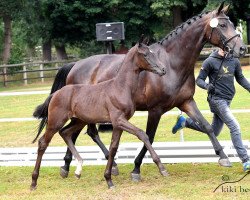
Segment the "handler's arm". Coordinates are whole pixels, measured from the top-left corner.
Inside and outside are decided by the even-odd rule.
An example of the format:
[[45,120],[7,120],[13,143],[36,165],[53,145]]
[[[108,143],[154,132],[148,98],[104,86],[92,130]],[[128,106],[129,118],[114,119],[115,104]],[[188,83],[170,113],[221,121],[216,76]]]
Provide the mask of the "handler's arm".
[[205,60],[203,63],[202,67],[196,80],[196,83],[200,88],[205,89],[207,90],[209,85],[209,83],[208,85],[205,81],[208,76],[209,72],[209,63]]
[[244,88],[250,92],[250,85],[249,81],[245,78],[242,72],[242,69],[241,69],[239,61],[237,59],[235,74],[235,78],[238,83]]

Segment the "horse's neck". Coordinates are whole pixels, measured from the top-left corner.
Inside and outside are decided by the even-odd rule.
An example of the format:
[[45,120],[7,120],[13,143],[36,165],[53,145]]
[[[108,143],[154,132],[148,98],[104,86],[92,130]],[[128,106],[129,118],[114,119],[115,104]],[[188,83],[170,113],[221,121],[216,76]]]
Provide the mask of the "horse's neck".
[[137,88],[139,75],[140,71],[141,71],[137,65],[136,65],[134,56],[128,55],[127,54],[121,66],[121,67],[118,72],[118,73],[115,78],[114,84],[118,89],[122,89],[124,92],[127,91],[133,95],[135,92]]
[[162,46],[164,47],[170,58],[175,58],[171,61],[173,68],[177,69],[182,68],[183,71],[188,70],[193,70],[195,63],[198,58],[203,47],[205,43],[205,31],[207,22],[210,17],[209,15],[207,16],[203,16],[203,18],[200,18],[193,22],[189,25],[185,23],[183,30],[179,30],[179,33],[178,33],[170,38],[171,39],[166,39],[162,42]]

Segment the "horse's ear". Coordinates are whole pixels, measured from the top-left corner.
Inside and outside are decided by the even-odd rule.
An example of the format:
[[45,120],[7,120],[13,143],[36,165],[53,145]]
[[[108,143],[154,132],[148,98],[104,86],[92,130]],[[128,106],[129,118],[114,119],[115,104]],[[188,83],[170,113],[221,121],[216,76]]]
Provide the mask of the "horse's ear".
[[223,1],[217,9],[217,13],[216,11],[217,15],[219,15],[224,7],[224,5],[225,1]]
[[230,4],[226,6],[222,9],[222,13],[223,11],[226,15],[227,14],[229,10]]

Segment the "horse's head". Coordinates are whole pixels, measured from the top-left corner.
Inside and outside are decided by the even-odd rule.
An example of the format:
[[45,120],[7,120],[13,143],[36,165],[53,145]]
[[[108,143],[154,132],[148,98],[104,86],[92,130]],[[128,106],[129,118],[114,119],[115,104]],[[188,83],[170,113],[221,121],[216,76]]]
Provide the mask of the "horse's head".
[[162,62],[159,60],[158,51],[157,51],[150,49],[150,47],[144,44],[141,41],[137,43],[137,57],[138,57],[137,61],[137,65],[143,70],[144,70],[150,71],[161,76],[166,74],[166,70]]
[[228,10],[229,6],[224,6],[224,1],[217,9],[212,12],[211,13],[211,17],[208,23],[206,31],[206,38],[210,43],[223,49],[224,51],[232,53],[235,57],[239,57],[244,56],[244,55],[246,51],[246,47],[241,39],[239,34],[237,34],[235,28],[233,24],[229,19],[229,18],[226,14]]

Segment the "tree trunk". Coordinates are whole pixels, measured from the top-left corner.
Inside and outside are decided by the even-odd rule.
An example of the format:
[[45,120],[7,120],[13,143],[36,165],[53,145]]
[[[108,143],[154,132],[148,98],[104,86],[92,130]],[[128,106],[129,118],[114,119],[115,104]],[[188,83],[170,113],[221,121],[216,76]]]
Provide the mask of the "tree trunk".
[[174,27],[176,27],[182,23],[183,21],[181,15],[182,11],[180,6],[177,6],[173,7],[173,23]]
[[55,45],[57,57],[58,60],[64,60],[68,59],[68,58],[65,47],[64,45]]
[[9,60],[10,56],[11,46],[11,17],[7,15],[5,15],[4,17],[3,15],[4,29],[4,47],[2,55],[3,64],[7,64]]
[[46,42],[45,42],[42,44],[43,58],[44,61],[51,61],[52,59],[51,41],[50,40]]

